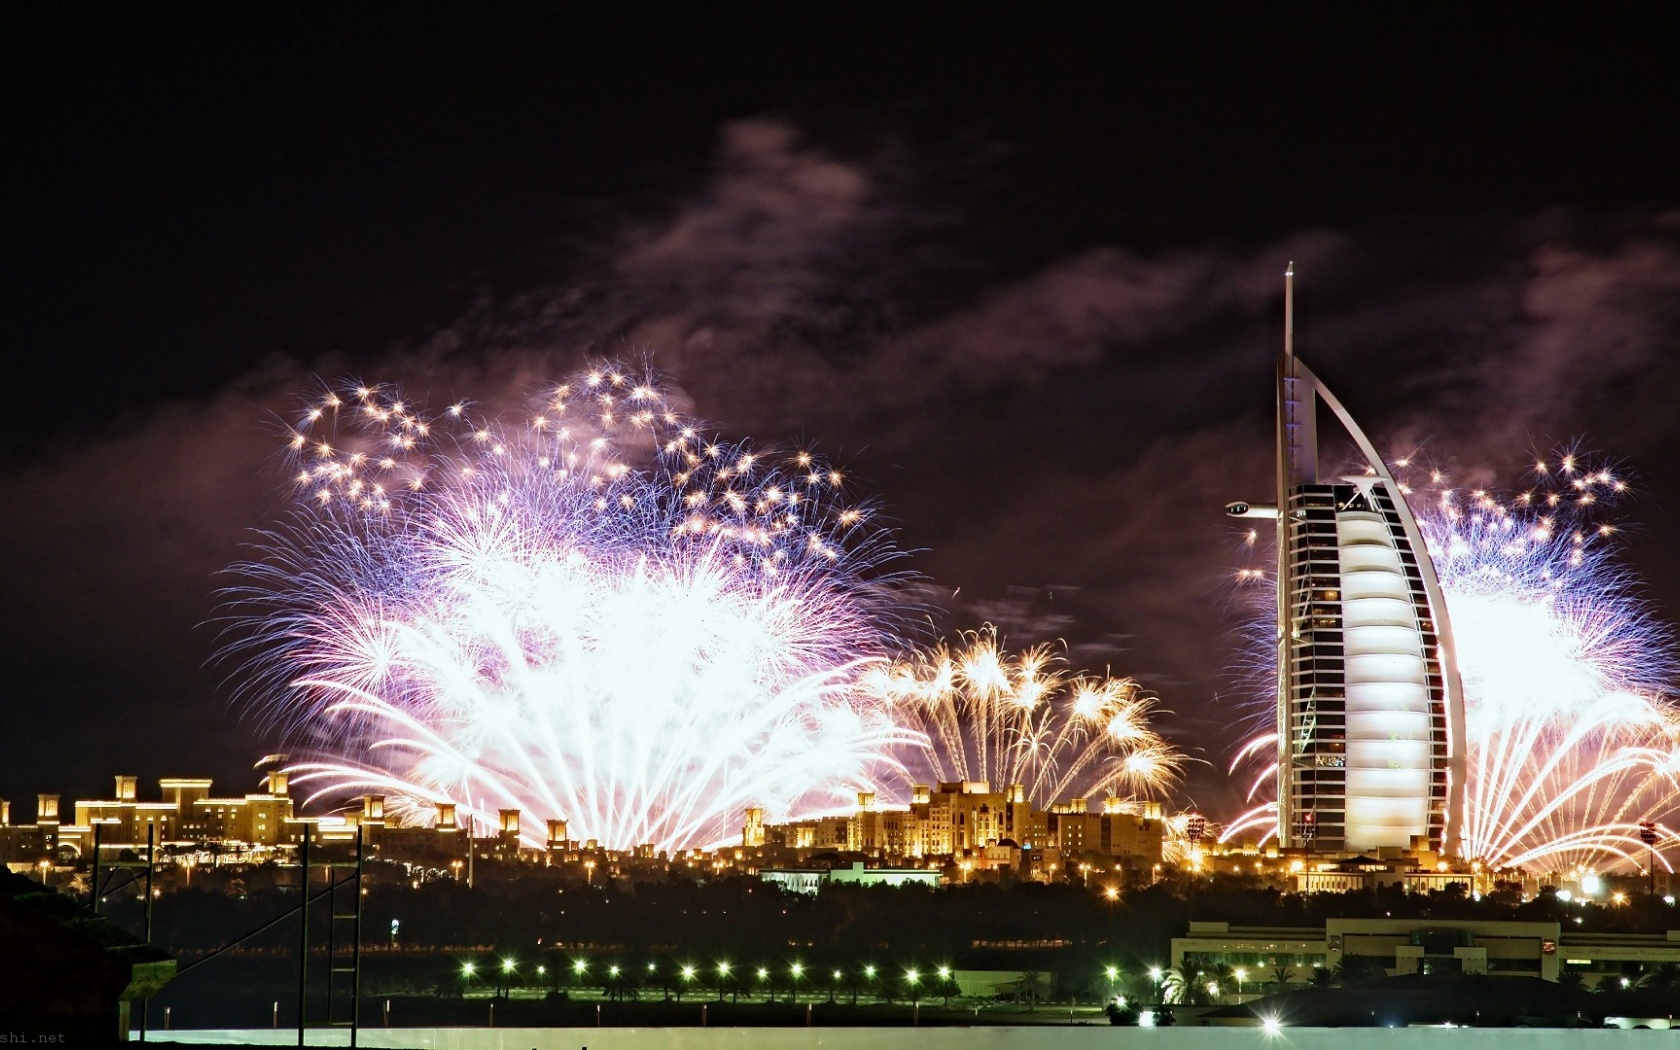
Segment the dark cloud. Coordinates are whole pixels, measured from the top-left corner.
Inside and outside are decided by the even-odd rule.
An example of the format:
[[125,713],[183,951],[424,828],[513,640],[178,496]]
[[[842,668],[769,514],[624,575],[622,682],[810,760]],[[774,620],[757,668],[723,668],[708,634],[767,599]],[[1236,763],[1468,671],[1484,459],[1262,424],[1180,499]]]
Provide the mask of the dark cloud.
[[[1061,636],[1077,658],[1141,677],[1176,713],[1174,727],[1220,767],[1230,663],[1235,534],[1220,512],[1227,499],[1264,496],[1270,483],[1270,380],[1284,262],[1298,263],[1302,352],[1386,448],[1428,447],[1490,477],[1511,476],[1539,434],[1591,434],[1646,469],[1659,493],[1677,488],[1665,462],[1678,425],[1666,403],[1676,378],[1680,255],[1673,216],[1549,217],[1525,225],[1396,230],[1309,230],[1260,244],[1188,246],[1165,254],[1095,243],[1005,279],[968,266],[944,205],[908,191],[902,155],[826,148],[787,123],[760,118],[724,128],[710,178],[692,194],[604,239],[550,289],[483,301],[455,325],[395,349],[271,365],[215,398],[171,403],[50,451],[5,473],[0,536],[18,567],[3,622],[21,706],[48,710],[58,674],[96,638],[100,665],[133,671],[140,693],[179,691],[196,718],[219,702],[215,676],[192,671],[210,652],[215,574],[284,498],[272,459],[272,425],[312,372],[390,378],[437,405],[461,396],[508,406],[588,354],[652,354],[698,415],[759,439],[814,438],[853,461],[880,494],[949,628],[1010,616],[1022,643]],[[87,709],[134,737],[175,738],[167,711],[132,709],[116,694],[86,697]],[[1659,599],[1680,600],[1680,567],[1654,564]],[[256,757],[263,742],[230,740],[229,753]],[[938,297],[921,297],[946,272],[962,275]],[[1650,549],[1675,537],[1665,522],[1651,527]],[[1216,797],[1215,778],[1197,778],[1198,793]]]

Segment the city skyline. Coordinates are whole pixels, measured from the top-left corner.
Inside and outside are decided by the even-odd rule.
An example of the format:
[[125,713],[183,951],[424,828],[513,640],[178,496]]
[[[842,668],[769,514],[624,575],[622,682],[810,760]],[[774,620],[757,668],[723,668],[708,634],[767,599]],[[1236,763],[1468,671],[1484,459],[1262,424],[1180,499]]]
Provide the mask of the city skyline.
[[[399,367],[438,402],[484,389],[508,393],[599,350],[650,350],[698,417],[770,442],[814,439],[877,496],[946,631],[998,622],[1015,648],[1065,637],[1072,666],[1134,679],[1175,715],[1162,728],[1196,751],[1185,794],[1207,812],[1235,812],[1224,771],[1247,694],[1236,670],[1238,536],[1219,508],[1266,470],[1268,365],[1275,348],[1283,263],[1300,263],[1302,348],[1386,453],[1448,458],[1467,481],[1517,476],[1533,450],[1581,440],[1631,468],[1626,559],[1670,622],[1680,602],[1668,414],[1680,256],[1662,165],[1673,87],[1642,72],[1638,44],[1599,28],[1558,68],[1537,39],[1494,41],[1481,74],[1417,46],[1428,25],[1357,45],[1365,64],[1318,67],[1316,57],[1350,45],[1335,26],[1287,45],[1281,75],[1250,56],[1239,32],[1096,31],[1133,60],[1074,49],[1119,131],[1072,111],[1078,78],[1043,61],[1075,46],[1056,32],[979,42],[978,59],[1024,76],[1025,93],[945,79],[966,60],[925,46],[938,27],[906,26],[898,56],[935,56],[914,80],[842,79],[839,104],[821,104],[819,71],[782,80],[764,58],[747,61],[739,91],[719,86],[694,56],[669,67],[705,87],[688,103],[650,91],[620,99],[631,73],[561,92],[550,124],[525,112],[538,66],[519,61],[461,106],[482,121],[461,131],[428,99],[410,131],[385,123],[362,148],[310,103],[275,87],[220,94],[232,71],[219,64],[117,66],[43,108],[23,139],[36,206],[13,250],[36,263],[15,290],[24,319],[19,407],[7,422],[6,539],[22,569],[7,621],[8,719],[26,739],[49,739],[68,711],[83,715],[75,757],[24,752],[0,776],[0,794],[26,798],[52,773],[66,793],[95,790],[115,767],[153,776],[190,766],[231,785],[272,738],[232,713],[213,651],[217,574],[281,500],[267,463],[274,419],[310,372],[331,379]],[[142,120],[116,138],[138,144],[123,175],[89,162],[105,125],[78,120],[132,85]],[[1322,141],[1308,119],[1378,118],[1392,83],[1418,84],[1383,145]],[[300,71],[359,119],[403,108],[350,90],[353,46]],[[201,115],[239,106],[280,114],[281,157]],[[423,84],[426,68],[398,45],[382,83]],[[1274,77],[1298,85],[1271,104],[1239,96]],[[610,26],[599,33],[609,65],[633,50]],[[1208,113],[1252,116],[1245,131],[1209,129]],[[1192,63],[1187,87],[1150,50]],[[65,45],[40,49],[37,63],[71,63]],[[518,113],[513,129],[482,123],[494,112]],[[1478,134],[1515,118],[1523,135]],[[349,196],[317,206],[340,177]],[[367,202],[396,186],[388,211]]]

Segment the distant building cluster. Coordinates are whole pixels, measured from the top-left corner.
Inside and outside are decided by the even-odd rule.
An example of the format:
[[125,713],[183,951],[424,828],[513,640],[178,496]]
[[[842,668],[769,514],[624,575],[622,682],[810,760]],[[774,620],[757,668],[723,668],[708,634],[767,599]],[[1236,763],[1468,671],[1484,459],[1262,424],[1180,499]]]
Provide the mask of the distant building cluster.
[[349,844],[361,837],[377,857],[470,880],[476,857],[543,865],[574,865],[588,878],[621,878],[663,872],[712,875],[739,871],[808,892],[827,882],[940,884],[945,881],[1078,879],[1106,887],[1160,876],[1165,823],[1158,803],[1129,807],[1109,799],[1093,812],[1085,799],[1073,799],[1042,811],[1028,802],[1019,784],[997,790],[975,781],[915,787],[909,806],[880,805],[873,793],[860,793],[855,811],[778,824],[766,823],[762,808],[745,810],[741,844],[670,852],[649,844],[622,851],[571,838],[567,820],[548,820],[539,835],[527,832],[519,809],[499,810],[495,822],[459,820],[455,804],[438,803],[429,823],[417,827],[387,820],[384,796],[368,795],[350,812],[310,817],[297,812],[284,771],[268,772],[262,790],[238,796],[218,796],[210,779],[163,778],[156,799],[140,799],[136,776],[116,776],[114,798],[75,802],[67,815],[57,794],[38,795],[34,823],[15,821],[11,803],[0,799],[0,861],[17,871],[82,868],[97,854],[107,860],[153,847],[161,862],[191,867],[294,862],[306,834],[318,848]]
[[882,806],[872,792],[860,792],[854,812],[767,825],[762,808],[748,808],[742,830],[743,859],[750,857],[762,866],[802,861],[818,853],[857,854],[872,861],[946,870],[958,879],[1006,875],[1040,881],[1098,874],[1104,878],[1151,879],[1159,873],[1163,858],[1164,824],[1160,803],[1108,799],[1094,812],[1086,798],[1075,798],[1041,811],[1028,801],[1023,785],[1007,785],[1001,791],[984,782],[965,781],[913,786],[909,806]]
[[300,840],[304,825],[320,825],[324,819],[296,816],[285,773],[277,770],[266,775],[265,790],[236,797],[213,797],[211,779],[165,778],[159,781],[160,797],[158,801],[139,801],[136,776],[116,776],[113,799],[75,802],[69,822],[64,819],[58,794],[38,794],[34,824],[15,823],[10,800],[0,800],[0,860],[14,868],[75,863],[92,855],[96,840],[102,850],[144,848],[150,841],[160,847],[204,843],[230,844],[250,853],[293,846]]
[[308,817],[297,811],[284,770],[266,773],[260,791],[218,796],[210,779],[162,778],[155,799],[140,799],[136,776],[117,776],[113,798],[62,805],[59,794],[38,795],[34,823],[19,822],[10,801],[0,799],[0,861],[14,871],[67,879],[93,862],[136,863],[151,844],[158,867],[192,879],[194,871],[272,864],[294,868],[306,833],[315,849],[345,851],[361,838],[374,858],[404,866],[406,882],[448,878],[471,882],[477,860],[501,861],[497,877],[516,875],[518,864],[564,869],[590,882],[744,874],[803,893],[834,884],[935,886],[984,881],[1073,881],[1110,895],[1173,873],[1244,875],[1299,894],[1400,889],[1414,894],[1456,889],[1474,897],[1507,890],[1530,898],[1548,885],[1581,898],[1617,902],[1638,891],[1672,895],[1680,882],[1667,870],[1628,881],[1579,872],[1562,880],[1488,868],[1443,855],[1421,834],[1407,848],[1381,847],[1358,853],[1285,847],[1244,834],[1220,843],[1214,826],[1196,815],[1164,816],[1159,804],[1073,798],[1039,810],[1017,784],[997,790],[977,780],[913,787],[909,805],[882,804],[873,793],[860,793],[852,811],[770,824],[762,808],[746,808],[739,841],[703,849],[667,850],[648,844],[622,850],[571,837],[568,820],[551,819],[529,829],[519,809],[501,809],[489,820],[459,814],[455,803],[437,803],[423,825],[388,820],[384,796],[363,796],[344,812]]

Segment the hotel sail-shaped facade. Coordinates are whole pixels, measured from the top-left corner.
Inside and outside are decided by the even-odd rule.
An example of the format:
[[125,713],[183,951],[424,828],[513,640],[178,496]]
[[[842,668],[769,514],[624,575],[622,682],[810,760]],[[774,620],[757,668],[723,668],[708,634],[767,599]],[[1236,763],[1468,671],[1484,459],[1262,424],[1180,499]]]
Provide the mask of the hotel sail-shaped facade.
[[[1381,457],[1343,406],[1293,352],[1292,270],[1286,278],[1285,341],[1277,378],[1277,501],[1275,509],[1233,505],[1233,513],[1277,518],[1278,830],[1280,845],[1331,853],[1425,846],[1447,853],[1457,843],[1464,785],[1464,729],[1462,693],[1445,601],[1417,524]],[[1339,477],[1320,476],[1317,424],[1320,400],[1334,414],[1365,460],[1368,471]]]

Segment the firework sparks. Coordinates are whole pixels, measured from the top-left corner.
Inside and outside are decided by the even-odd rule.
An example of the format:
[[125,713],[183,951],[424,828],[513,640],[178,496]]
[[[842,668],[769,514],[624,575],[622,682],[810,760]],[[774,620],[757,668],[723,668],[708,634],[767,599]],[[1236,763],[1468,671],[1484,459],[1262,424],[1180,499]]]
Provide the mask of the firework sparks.
[[892,748],[918,743],[859,682],[890,648],[892,615],[881,572],[896,553],[865,507],[847,503],[842,473],[807,452],[781,453],[709,438],[673,408],[653,377],[606,365],[552,389],[519,421],[481,417],[464,403],[432,415],[394,390],[367,386],[322,395],[300,413],[287,440],[300,503],[287,526],[266,534],[229,601],[242,633],[231,649],[249,662],[264,718],[303,740],[313,757],[294,765],[294,778],[324,794],[387,793],[395,815],[418,821],[434,802],[450,801],[485,820],[501,807],[569,821],[568,835],[621,848],[647,843],[676,848],[723,839],[749,804],[780,816],[839,803],[892,769]]
[[[1680,717],[1664,695],[1676,671],[1670,632],[1650,616],[1608,541],[1617,530],[1600,517],[1628,487],[1611,468],[1588,468],[1576,453],[1536,463],[1534,487],[1509,497],[1479,488],[1456,489],[1441,470],[1418,471],[1407,459],[1399,460],[1401,488],[1417,514],[1452,614],[1465,693],[1468,755],[1466,810],[1459,825],[1463,854],[1493,866],[1568,871],[1643,861],[1639,821],[1656,819],[1664,843],[1676,840],[1666,821],[1680,804]],[[1225,829],[1224,837],[1267,832],[1276,807],[1268,803],[1242,814]],[[1264,735],[1245,744],[1232,768],[1276,752]],[[1251,784],[1250,799],[1263,794],[1274,779],[1263,771]]]
[[1028,800],[1040,806],[1077,797],[1113,796],[1127,801],[1158,796],[1178,780],[1183,757],[1149,726],[1157,703],[1131,680],[1064,673],[1061,659],[1046,645],[1013,655],[1001,650],[995,628],[964,634],[960,648],[941,646],[867,675],[867,687],[888,700],[899,721],[927,739],[928,747],[904,758],[913,773],[935,781],[981,781],[1000,789],[1007,785],[1022,785]]

